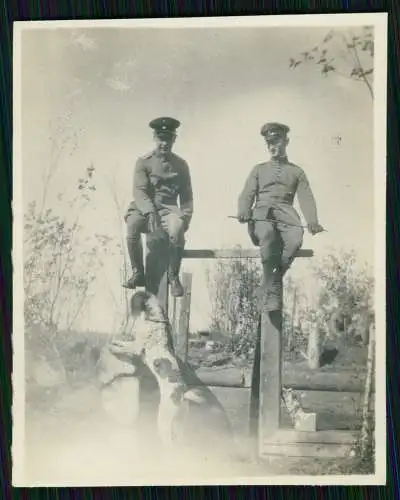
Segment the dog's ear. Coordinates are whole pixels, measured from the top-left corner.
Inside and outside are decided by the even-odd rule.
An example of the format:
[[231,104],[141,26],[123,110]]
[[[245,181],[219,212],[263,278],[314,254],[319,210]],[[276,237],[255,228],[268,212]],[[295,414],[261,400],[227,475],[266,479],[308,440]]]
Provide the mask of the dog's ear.
[[146,303],[147,308],[146,311],[146,319],[150,321],[162,323],[168,323],[168,318],[165,313],[162,307],[158,298],[154,294],[150,294]]
[[138,291],[131,297],[130,302],[130,309],[131,315],[136,317],[137,316],[147,309],[147,302],[149,298],[148,293],[144,291]]

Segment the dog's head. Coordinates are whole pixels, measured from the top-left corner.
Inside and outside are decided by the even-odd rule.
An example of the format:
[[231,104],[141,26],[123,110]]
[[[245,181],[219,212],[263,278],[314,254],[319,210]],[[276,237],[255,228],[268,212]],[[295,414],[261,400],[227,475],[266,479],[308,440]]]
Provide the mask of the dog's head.
[[130,300],[130,310],[133,323],[132,333],[135,338],[144,338],[149,330],[149,322],[156,323],[162,323],[165,330],[165,334],[167,338],[168,347],[170,352],[174,352],[174,348],[171,331],[171,325],[170,325],[167,313],[165,312],[156,296],[146,291],[137,291],[132,296]]
[[146,321],[160,322],[164,323],[168,321],[165,313],[161,305],[156,296],[146,291],[136,291],[132,296],[130,300],[130,311],[131,315],[135,320],[140,317]]
[[147,302],[149,298],[149,293],[145,291],[137,291],[131,296],[130,303],[130,312],[131,316],[135,318],[141,315],[146,312],[147,308]]

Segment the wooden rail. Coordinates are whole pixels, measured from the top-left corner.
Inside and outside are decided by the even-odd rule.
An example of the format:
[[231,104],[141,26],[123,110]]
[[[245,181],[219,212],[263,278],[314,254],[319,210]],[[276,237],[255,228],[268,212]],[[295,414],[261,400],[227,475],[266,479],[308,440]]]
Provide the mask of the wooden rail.
[[[259,249],[186,249],[184,253],[183,257],[191,259],[224,259],[239,258],[260,259],[260,253]],[[302,257],[308,258],[313,256],[314,254],[313,250],[309,249],[302,249],[296,254],[296,258]]]

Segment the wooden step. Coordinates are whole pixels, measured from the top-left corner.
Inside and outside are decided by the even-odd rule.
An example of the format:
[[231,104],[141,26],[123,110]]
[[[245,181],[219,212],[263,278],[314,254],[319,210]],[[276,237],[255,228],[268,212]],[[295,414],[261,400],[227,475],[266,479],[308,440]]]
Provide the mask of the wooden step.
[[357,439],[357,433],[352,431],[338,431],[334,430],[330,431],[304,432],[288,429],[280,429],[269,436],[265,437],[262,441],[260,452],[261,457],[272,456],[300,457],[331,458],[342,458],[348,456]]

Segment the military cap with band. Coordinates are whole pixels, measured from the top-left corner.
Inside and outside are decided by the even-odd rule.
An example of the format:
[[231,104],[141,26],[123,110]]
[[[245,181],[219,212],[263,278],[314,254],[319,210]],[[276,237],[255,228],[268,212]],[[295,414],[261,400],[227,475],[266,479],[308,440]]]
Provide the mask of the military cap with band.
[[277,139],[282,137],[286,137],[287,133],[291,130],[288,126],[280,123],[274,122],[268,122],[261,127],[261,134],[267,141]]
[[180,122],[174,118],[168,117],[160,117],[152,120],[149,125],[154,131],[158,135],[173,135],[178,127],[180,126]]

